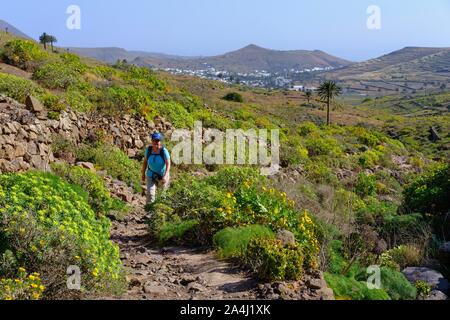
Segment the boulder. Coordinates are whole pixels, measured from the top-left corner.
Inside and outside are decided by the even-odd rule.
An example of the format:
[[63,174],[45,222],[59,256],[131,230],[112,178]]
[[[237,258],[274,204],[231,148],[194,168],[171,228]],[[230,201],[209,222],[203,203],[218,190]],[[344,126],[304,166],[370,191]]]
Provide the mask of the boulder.
[[76,163],[77,166],[90,170],[92,172],[96,172],[95,165],[93,163],[87,162],[80,162]]
[[429,300],[433,301],[438,300],[447,300],[448,298],[448,296],[441,291],[437,290],[433,290],[428,297],[423,298],[423,300]]
[[27,108],[31,111],[36,112],[34,113],[43,112],[45,109],[39,100],[30,95],[28,96],[27,97],[25,103]]
[[287,230],[279,230],[277,233],[277,234],[276,238],[281,241],[283,245],[288,245],[297,243],[296,242],[295,235],[291,232]]
[[435,270],[429,268],[423,267],[408,267],[402,271],[402,272],[408,280],[410,282],[413,284],[420,280],[425,282],[434,290],[438,290],[444,293],[444,294],[448,294],[449,288],[450,288],[448,280],[444,278],[444,276],[439,272]]
[[155,296],[162,296],[166,294],[167,294],[168,290],[164,287],[160,286],[157,282],[149,282],[144,285],[144,291],[147,295],[148,294]]
[[30,155],[37,155],[38,153],[38,149],[36,143],[32,141],[30,141],[27,145],[27,153]]

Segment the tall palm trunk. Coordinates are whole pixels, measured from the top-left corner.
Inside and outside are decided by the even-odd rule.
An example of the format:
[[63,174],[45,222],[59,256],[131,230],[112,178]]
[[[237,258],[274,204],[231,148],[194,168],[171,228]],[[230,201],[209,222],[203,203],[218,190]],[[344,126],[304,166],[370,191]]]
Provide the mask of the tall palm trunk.
[[327,102],[327,126],[331,125],[330,124],[330,98],[328,95]]

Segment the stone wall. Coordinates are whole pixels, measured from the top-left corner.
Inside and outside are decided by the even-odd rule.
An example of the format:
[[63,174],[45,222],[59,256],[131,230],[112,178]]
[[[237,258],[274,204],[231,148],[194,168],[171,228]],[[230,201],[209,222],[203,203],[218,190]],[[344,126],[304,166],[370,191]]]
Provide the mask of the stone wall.
[[29,97],[25,106],[12,99],[4,96],[0,96],[0,172],[12,172],[23,171],[33,168],[47,171],[51,162],[55,161],[55,156],[52,151],[52,143],[56,136],[62,137],[77,145],[84,141],[95,140],[100,138],[107,142],[112,143],[124,150],[131,157],[135,157],[144,147],[150,143],[150,134],[155,131],[163,132],[166,136],[170,136],[172,129],[172,125],[163,119],[158,117],[152,121],[148,121],[141,117],[134,117],[126,115],[119,118],[107,117],[96,114],[90,114],[70,111],[61,113],[58,120],[49,119],[47,112],[36,99]]

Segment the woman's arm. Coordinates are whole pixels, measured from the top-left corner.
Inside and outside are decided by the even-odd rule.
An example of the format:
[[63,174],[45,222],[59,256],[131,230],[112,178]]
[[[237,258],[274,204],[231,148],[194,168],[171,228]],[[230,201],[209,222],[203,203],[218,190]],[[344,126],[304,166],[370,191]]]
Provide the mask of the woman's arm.
[[141,176],[142,182],[144,182],[146,181],[146,173],[148,162],[147,157],[144,157],[144,161],[141,169],[142,178]]
[[163,178],[163,180],[167,180],[168,175],[169,177],[171,166],[171,160],[169,159],[167,160],[166,161],[166,172]]

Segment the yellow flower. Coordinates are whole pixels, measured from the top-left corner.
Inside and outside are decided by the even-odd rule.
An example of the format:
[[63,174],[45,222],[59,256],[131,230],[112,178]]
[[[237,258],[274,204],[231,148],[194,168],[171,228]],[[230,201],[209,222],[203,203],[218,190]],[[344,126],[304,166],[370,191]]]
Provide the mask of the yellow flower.
[[80,256],[76,256],[74,257],[76,260],[80,260],[81,259]]
[[33,275],[29,275],[28,279],[29,278],[31,280],[36,280],[36,277]]
[[10,296],[6,296],[8,297],[5,297],[5,300],[10,301],[14,299]]
[[38,288],[38,285],[37,285],[33,283],[32,282],[31,286],[33,289]]
[[232,194],[231,193],[227,193],[227,198],[231,199],[232,198]]
[[22,284],[24,282],[20,279],[15,279],[14,281],[19,284]]
[[42,285],[39,286],[40,291],[44,291],[45,289],[46,288]]
[[19,270],[19,272],[23,272],[22,273],[26,272],[26,269],[22,267],[20,267]]
[[223,208],[219,208],[218,210],[219,212],[223,212],[225,210]]

